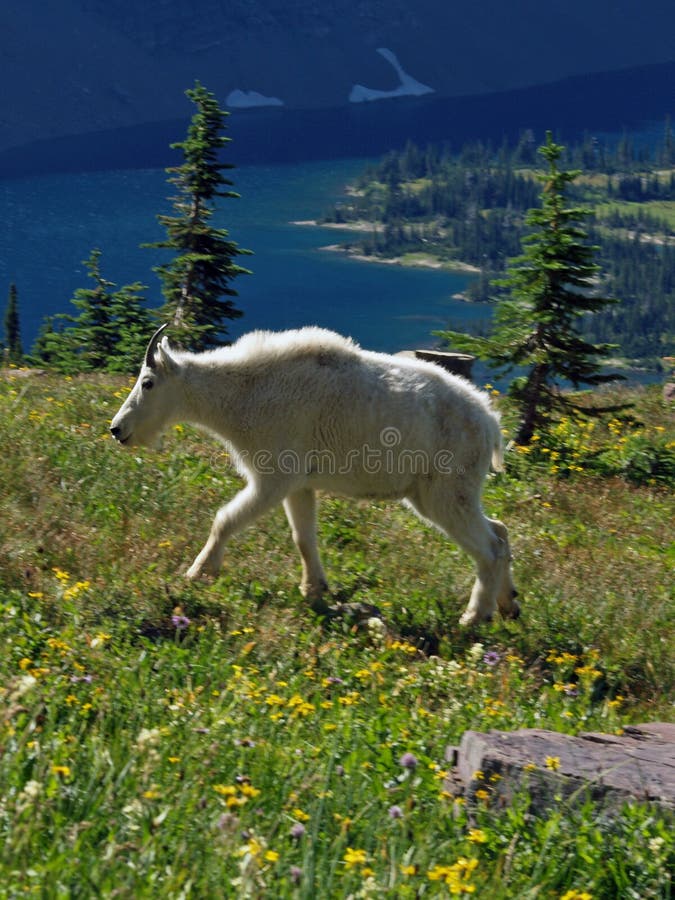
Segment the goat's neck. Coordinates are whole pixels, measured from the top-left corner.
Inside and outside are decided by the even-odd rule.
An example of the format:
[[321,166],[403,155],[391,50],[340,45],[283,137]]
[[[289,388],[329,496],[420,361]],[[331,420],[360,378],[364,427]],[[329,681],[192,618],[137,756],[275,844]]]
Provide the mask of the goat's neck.
[[183,364],[181,397],[178,401],[181,419],[215,433],[227,440],[233,439],[237,431],[237,422],[241,420],[242,409],[245,399],[239,386],[240,378],[226,364],[211,368],[192,360],[183,360]]

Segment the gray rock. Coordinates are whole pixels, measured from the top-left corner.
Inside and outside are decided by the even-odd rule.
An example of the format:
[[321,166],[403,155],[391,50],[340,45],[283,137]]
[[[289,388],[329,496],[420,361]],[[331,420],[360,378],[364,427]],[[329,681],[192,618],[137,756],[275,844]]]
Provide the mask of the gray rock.
[[589,799],[608,809],[617,809],[626,801],[646,802],[671,811],[675,808],[675,724],[651,723],[625,728],[622,734],[582,733],[576,737],[540,729],[525,729],[512,732],[492,731],[486,734],[466,731],[458,748],[449,748],[447,758],[455,767],[445,789],[455,794],[462,793],[470,803],[476,800],[476,792],[482,789],[490,792],[490,806],[507,806],[517,794],[529,795],[531,812],[542,812],[561,803],[582,804]]

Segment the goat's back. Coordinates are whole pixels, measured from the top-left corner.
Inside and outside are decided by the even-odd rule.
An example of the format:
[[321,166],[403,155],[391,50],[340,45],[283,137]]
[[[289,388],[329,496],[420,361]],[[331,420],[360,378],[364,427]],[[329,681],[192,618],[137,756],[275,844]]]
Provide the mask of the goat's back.
[[324,329],[312,327],[282,332],[251,332],[229,348],[213,352],[212,363],[226,360],[229,371],[237,371],[246,401],[245,417],[256,440],[264,433],[265,445],[284,443],[301,450],[342,450],[366,445],[379,446],[384,433],[401,449],[431,453],[450,448],[485,471],[500,441],[499,421],[486,394],[459,376],[452,375],[435,364],[410,358],[363,350],[351,340]]

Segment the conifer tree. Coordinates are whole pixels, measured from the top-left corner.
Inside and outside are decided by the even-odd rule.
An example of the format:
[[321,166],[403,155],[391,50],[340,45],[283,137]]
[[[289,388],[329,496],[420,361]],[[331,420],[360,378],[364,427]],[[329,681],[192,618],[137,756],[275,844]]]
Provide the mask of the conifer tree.
[[168,168],[169,182],[177,187],[178,193],[172,200],[175,215],[161,215],[157,218],[166,230],[167,239],[145,246],[172,250],[176,254],[171,261],[155,268],[161,280],[165,303],[160,312],[161,316],[184,332],[178,340],[189,349],[197,350],[218,344],[220,335],[226,334],[226,322],[243,315],[232,300],[238,294],[231,285],[235,277],[248,271],[235,262],[237,256],[250,253],[230,240],[228,230],[213,227],[210,223],[216,199],[220,197],[235,198],[238,194],[229,189],[234,183],[222,174],[234,166],[219,161],[219,152],[231,139],[222,134],[228,113],[222,110],[213,94],[196,81],[195,87],[185,93],[198,108],[191,121],[186,140],[170,145],[183,153],[183,165]]
[[18,301],[18,297],[16,285],[12,283],[9,288],[8,301],[4,319],[5,342],[4,345],[7,360],[12,363],[17,364],[21,362],[24,356],[20,332],[20,325]]
[[[141,292],[144,288],[143,284],[135,283],[118,288],[102,275],[100,262],[101,251],[95,248],[84,263],[94,287],[77,289],[71,302],[79,311],[79,315],[60,314],[45,322],[34,348],[34,356],[42,362],[67,373],[101,370],[123,372],[135,370],[146,346],[148,332],[152,330],[154,320],[144,304]],[[59,330],[54,327],[54,319],[69,324]]]
[[523,238],[523,254],[512,259],[506,278],[493,283],[507,290],[507,297],[497,301],[492,330],[488,337],[478,337],[448,331],[438,333],[458,349],[473,353],[503,372],[524,368],[525,374],[512,380],[510,392],[519,405],[520,421],[515,439],[518,444],[527,445],[537,430],[544,429],[558,413],[596,414],[611,409],[579,405],[560,385],[595,385],[616,379],[616,375],[601,373],[600,360],[615,346],[590,343],[579,336],[582,318],[616,301],[596,294],[596,282],[599,268],[593,261],[597,248],[588,244],[588,236],[581,223],[591,213],[587,208],[567,205],[566,188],[581,173],[559,169],[558,162],[565,148],[555,143],[548,131],[545,144],[539,150],[549,166],[547,173],[538,176],[542,183],[541,206],[528,211],[526,222],[532,231]]

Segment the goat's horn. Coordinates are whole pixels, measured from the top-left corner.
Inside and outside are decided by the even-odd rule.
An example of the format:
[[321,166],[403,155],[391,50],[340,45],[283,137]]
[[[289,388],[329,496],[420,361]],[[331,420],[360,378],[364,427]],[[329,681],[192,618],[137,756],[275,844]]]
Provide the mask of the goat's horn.
[[146,352],[145,359],[145,364],[150,368],[154,368],[154,354],[161,335],[170,323],[165,323],[159,327],[153,335],[149,342]]

